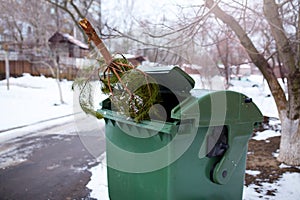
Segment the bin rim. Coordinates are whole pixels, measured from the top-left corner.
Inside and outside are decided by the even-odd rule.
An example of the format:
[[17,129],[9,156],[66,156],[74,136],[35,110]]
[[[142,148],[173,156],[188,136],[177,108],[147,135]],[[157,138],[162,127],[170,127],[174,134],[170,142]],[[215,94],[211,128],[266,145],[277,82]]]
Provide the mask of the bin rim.
[[[173,108],[171,112],[171,118],[179,120],[180,119],[194,119],[198,121],[200,126],[222,125],[237,124],[241,124],[251,122],[260,122],[263,120],[263,116],[261,112],[254,102],[245,103],[245,99],[249,99],[249,97],[244,94],[237,92],[229,90],[211,91],[204,89],[194,89],[191,91],[192,95]],[[225,118],[211,118],[212,115],[211,110],[213,103],[211,103],[212,99],[216,105],[221,104],[225,104],[226,108],[219,114],[224,115]],[[195,113],[194,110],[197,110],[201,113]],[[226,102],[222,102],[223,99]]]
[[163,133],[170,134],[175,133],[178,128],[179,124],[179,120],[175,120],[172,122],[168,122],[156,120],[143,120],[139,122],[135,122],[132,118],[122,115],[114,111],[112,111],[108,109],[98,109],[97,112],[98,112],[104,116],[104,119],[113,121],[113,123],[117,122],[140,128]]

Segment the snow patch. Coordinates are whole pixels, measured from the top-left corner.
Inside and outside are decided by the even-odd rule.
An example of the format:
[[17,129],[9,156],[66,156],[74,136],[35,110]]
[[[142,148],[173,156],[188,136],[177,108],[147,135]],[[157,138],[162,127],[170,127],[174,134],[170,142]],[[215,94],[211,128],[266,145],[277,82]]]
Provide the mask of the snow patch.
[[[286,199],[289,200],[295,200],[300,198],[300,174],[298,173],[285,173],[277,182],[273,183],[261,183],[261,186],[256,185],[252,184],[247,187],[245,185],[244,189],[243,200],[255,200],[259,199],[278,200]],[[267,194],[272,193],[272,196]]]
[[77,167],[72,165],[70,169],[77,173],[81,173],[86,170],[89,168],[86,166],[81,167]]
[[300,166],[290,166],[283,163],[281,163],[279,167],[280,168],[290,168],[294,167],[295,168],[300,169]]
[[267,140],[269,138],[275,137],[278,136],[282,135],[278,132],[271,130],[266,130],[262,132],[258,132],[257,131],[256,136],[255,136],[251,139],[258,140]]
[[[17,165],[26,161],[27,161],[27,157],[33,152],[33,150],[41,147],[41,145],[35,144],[34,145],[34,140],[32,143],[31,141],[27,143],[26,142],[24,146],[21,146],[17,144],[15,144],[16,140],[9,144],[0,145],[1,149],[6,148],[6,150],[2,151],[1,150],[0,161],[0,169],[3,169],[8,167],[11,166]],[[4,146],[6,145],[7,147]]]
[[107,172],[106,157],[106,153],[105,153],[100,156],[101,160],[100,164],[90,169],[90,171],[92,174],[91,180],[87,185],[86,187],[90,189],[91,189],[90,197],[95,198],[99,200],[109,200],[108,190],[107,177]]
[[60,165],[58,164],[53,164],[51,165],[46,167],[47,170],[53,170],[60,167]]
[[260,171],[252,170],[246,170],[245,173],[249,175],[256,176],[260,174],[261,172]]
[[277,149],[275,153],[274,151],[272,154],[273,157],[277,158],[279,155],[279,149]]

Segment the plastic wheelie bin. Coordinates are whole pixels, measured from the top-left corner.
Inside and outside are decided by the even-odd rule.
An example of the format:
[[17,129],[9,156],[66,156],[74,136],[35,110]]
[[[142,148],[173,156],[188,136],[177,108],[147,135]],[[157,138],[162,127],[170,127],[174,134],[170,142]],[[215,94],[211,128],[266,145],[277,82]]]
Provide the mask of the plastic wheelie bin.
[[160,86],[160,92],[162,96],[162,102],[160,106],[165,110],[167,116],[164,121],[154,119],[142,121],[138,123],[112,109],[110,98],[102,101],[102,108],[98,110],[105,118],[107,168],[109,196],[111,200],[200,200],[207,199],[219,200],[223,199],[238,200],[242,199],[248,140],[251,136],[255,125],[262,121],[262,114],[250,98],[240,93],[229,91],[220,91],[198,90],[193,89],[194,81],[184,72],[177,67],[169,69],[159,69],[144,72],[152,76]]

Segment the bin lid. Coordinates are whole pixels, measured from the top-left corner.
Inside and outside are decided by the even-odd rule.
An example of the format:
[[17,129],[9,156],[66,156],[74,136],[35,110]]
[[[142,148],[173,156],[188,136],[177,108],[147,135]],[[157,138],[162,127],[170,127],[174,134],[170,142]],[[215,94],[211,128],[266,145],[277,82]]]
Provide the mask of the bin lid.
[[176,66],[160,66],[158,67],[152,66],[143,65],[138,67],[138,68],[146,73],[156,80],[158,84],[162,86],[167,88],[173,92],[188,93],[193,89],[195,85],[195,81],[185,72],[180,68]]
[[252,101],[252,99],[243,94],[237,92],[231,91],[220,91],[198,90],[191,90],[192,95],[186,99],[174,108],[171,112],[171,118],[180,120],[187,119],[195,119],[199,124],[204,126],[213,125],[220,125],[236,123],[261,122],[263,117],[261,112],[258,108]]

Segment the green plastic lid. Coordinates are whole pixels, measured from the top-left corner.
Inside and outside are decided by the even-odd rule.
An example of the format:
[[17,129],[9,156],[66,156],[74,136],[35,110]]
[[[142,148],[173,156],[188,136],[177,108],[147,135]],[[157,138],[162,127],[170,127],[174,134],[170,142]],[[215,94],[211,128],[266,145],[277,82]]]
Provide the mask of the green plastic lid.
[[185,72],[180,68],[176,66],[153,67],[150,66],[141,66],[137,69],[139,69],[143,71],[148,74],[156,80],[158,84],[165,87],[174,92],[187,93],[188,93],[193,89],[195,85],[195,81]]

